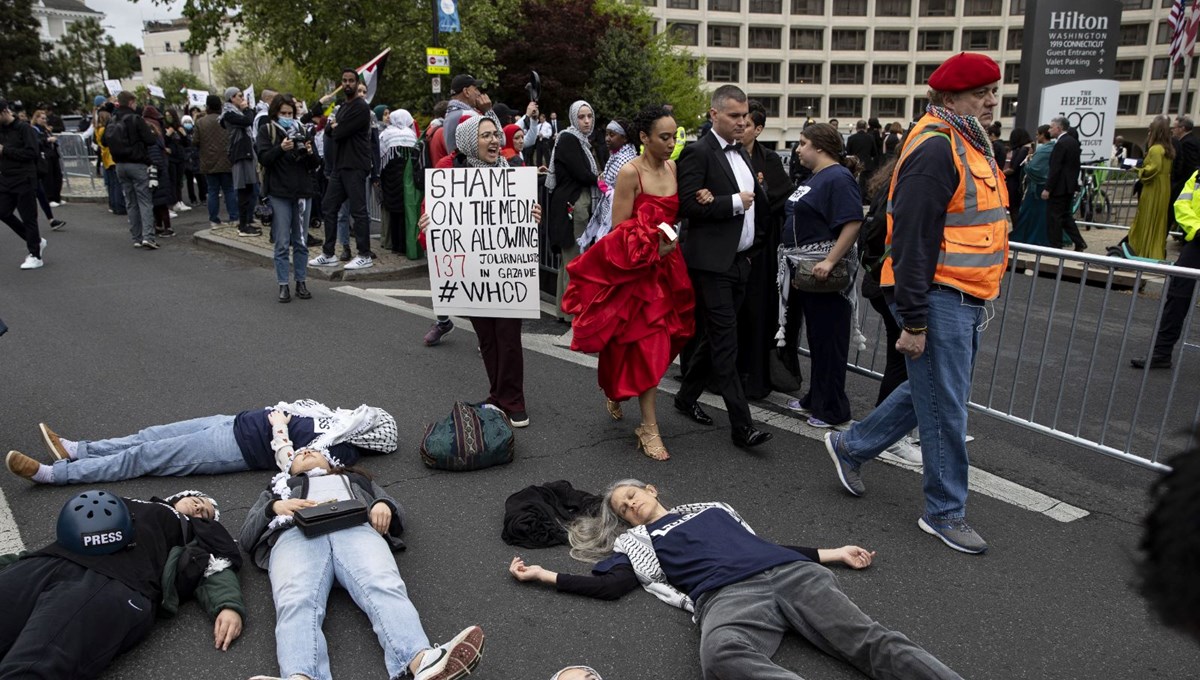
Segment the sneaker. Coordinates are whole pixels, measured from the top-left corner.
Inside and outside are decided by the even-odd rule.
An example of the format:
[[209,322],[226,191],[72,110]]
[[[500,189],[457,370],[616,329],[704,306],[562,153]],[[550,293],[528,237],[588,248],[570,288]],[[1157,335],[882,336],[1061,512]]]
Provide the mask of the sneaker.
[[322,267],[335,266],[340,263],[336,256],[323,254],[315,258],[309,260],[308,265],[313,266]]
[[49,205],[51,208],[55,208],[59,207],[63,204],[62,203],[58,201],[51,201],[50,200]]
[[845,462],[837,452],[838,443],[842,435],[838,432],[831,432],[824,435],[825,447],[835,465],[840,483],[848,492],[857,497],[863,496],[866,492],[865,486],[861,479],[859,468],[852,467],[849,463]]
[[988,546],[982,537],[970,527],[963,518],[939,520],[928,519],[923,516],[918,521],[918,526],[924,531],[942,540],[946,545],[955,550],[970,554],[981,554],[985,552]]
[[443,338],[454,330],[454,325],[451,320],[447,320],[444,326],[441,322],[435,322],[424,336],[424,342],[425,346],[434,346],[440,343]]
[[210,221],[210,228],[215,229],[215,228],[219,228],[223,225],[219,222],[214,222]]
[[476,668],[483,655],[484,637],[482,629],[478,626],[473,626],[464,630],[448,642],[425,651],[413,676],[413,680],[458,680],[467,676]]
[[149,249],[151,250],[155,250],[159,248],[159,246],[156,241],[150,240],[143,240],[142,243],[143,248]]
[[786,404],[786,408],[792,411],[806,416],[811,414],[810,410],[802,406],[800,399],[791,399]]
[[42,259],[31,255],[27,255],[20,267],[21,270],[30,270],[42,267],[44,263]]
[[345,264],[344,269],[351,270],[363,269],[372,267],[374,263],[370,256],[364,256],[360,255],[351,261]]
[[519,412],[511,412],[507,414],[513,428],[522,428],[526,427],[531,423],[528,414],[524,410]]
[[913,468],[919,468],[923,466],[923,457],[920,448],[914,444],[909,436],[905,436],[895,443],[887,448],[884,452],[880,454],[882,458],[906,467]]
[[50,227],[52,231],[59,231],[63,229],[67,224],[66,220],[59,219],[55,219],[50,221]]
[[179,212],[183,212],[191,210],[191,207],[187,205],[181,201],[178,201],[173,207],[172,205],[172,210]]
[[262,230],[256,227],[250,227],[246,229],[239,228],[238,233],[238,237],[247,237],[262,236]]
[[142,248],[143,246],[141,241],[134,241],[133,244],[132,244],[134,248]]
[[9,471],[16,475],[32,481],[35,474],[40,470],[40,464],[34,459],[17,451],[13,450],[8,452],[6,459],[6,465]]
[[71,456],[62,442],[61,438],[44,423],[39,423],[39,427],[44,441],[52,457],[56,460],[69,460]]
[[39,252],[39,259],[44,259],[44,252],[49,242],[44,238],[40,239]]
[[173,219],[178,217],[179,215],[178,213],[173,210],[169,210],[168,213],[169,217]]

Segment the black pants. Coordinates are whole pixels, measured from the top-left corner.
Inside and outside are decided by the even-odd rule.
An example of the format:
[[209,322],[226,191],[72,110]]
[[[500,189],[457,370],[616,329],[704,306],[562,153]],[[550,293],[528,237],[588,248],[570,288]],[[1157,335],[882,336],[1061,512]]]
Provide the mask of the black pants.
[[7,224],[26,243],[28,252],[36,257],[40,257],[41,251],[41,240],[37,218],[37,202],[34,184],[37,180],[31,180],[25,187],[12,190],[0,191],[0,220]]
[[254,199],[255,188],[253,184],[237,189],[237,193],[239,210],[239,231],[248,231],[255,220]]
[[733,428],[751,427],[752,423],[751,414],[737,368],[738,344],[737,318],[744,300],[751,267],[750,260],[743,254],[738,254],[726,272],[712,272],[689,269],[696,297],[697,333],[698,340],[689,360],[677,398],[687,404],[694,404],[711,382],[724,399]]
[[183,179],[184,181],[183,163],[169,162],[168,167],[172,190],[172,205],[182,201]]
[[871,305],[882,317],[885,328],[887,346],[886,351],[886,360],[883,377],[879,389],[876,407],[901,384],[907,380],[907,370],[905,360],[905,356],[896,349],[896,344],[901,334],[901,329],[886,301],[885,296],[881,294],[867,299]]
[[509,414],[526,412],[523,388],[523,373],[522,320],[510,318],[469,317],[477,336],[480,350],[489,380],[489,396],[487,402],[499,407]]
[[[205,175],[185,169],[184,173],[189,203],[195,205],[207,199],[207,185]],[[199,202],[196,197],[199,197]]]
[[839,293],[813,293],[791,290],[788,300],[789,323],[785,329],[785,345],[789,354],[796,353],[799,328],[791,323],[791,318],[803,316],[811,359],[809,390],[800,400],[802,406],[818,418],[830,424],[839,424],[850,420],[850,406],[845,390],[851,316],[850,302]]
[[1075,222],[1072,209],[1073,197],[1069,196],[1051,196],[1047,201],[1046,205],[1047,215],[1047,235],[1051,247],[1061,247],[1063,233],[1065,232],[1076,246],[1081,246],[1085,243]]
[[342,168],[334,171],[328,182],[322,204],[324,213],[325,239],[322,248],[325,255],[333,257],[337,240],[337,215],[343,203],[349,201],[353,233],[359,256],[371,257],[369,226],[370,222],[367,206],[366,186],[367,170]]
[[[1169,283],[1153,352],[1154,358],[1164,358],[1169,360],[1172,356],[1174,347],[1180,338],[1187,315],[1192,305],[1195,279],[1173,277]],[[1185,243],[1184,248],[1174,265],[1200,270],[1200,237]]]
[[97,678],[116,656],[134,647],[149,634],[154,622],[154,610],[149,599],[124,584],[62,558],[39,556],[21,560],[0,574],[0,600],[6,609],[0,620],[0,679],[39,677],[48,678]]

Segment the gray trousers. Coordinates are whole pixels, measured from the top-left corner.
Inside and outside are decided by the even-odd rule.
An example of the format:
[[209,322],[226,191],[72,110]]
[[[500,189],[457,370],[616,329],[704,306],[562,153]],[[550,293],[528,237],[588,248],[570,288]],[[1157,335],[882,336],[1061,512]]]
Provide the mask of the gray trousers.
[[889,630],[866,615],[841,591],[832,572],[817,563],[799,561],[773,568],[738,583],[726,586],[701,597],[697,607],[697,618],[701,627],[700,660],[704,680],[732,680],[746,678],[757,680],[802,680],[800,675],[775,665],[770,658],[777,650],[785,632],[793,629],[824,652],[846,661],[870,677],[882,680],[962,680],[960,676],[900,633]]
[[[124,195],[133,243],[155,240],[152,194],[149,184],[148,166],[140,163],[118,163],[116,167],[117,175]],[[167,181],[161,177],[159,181]]]

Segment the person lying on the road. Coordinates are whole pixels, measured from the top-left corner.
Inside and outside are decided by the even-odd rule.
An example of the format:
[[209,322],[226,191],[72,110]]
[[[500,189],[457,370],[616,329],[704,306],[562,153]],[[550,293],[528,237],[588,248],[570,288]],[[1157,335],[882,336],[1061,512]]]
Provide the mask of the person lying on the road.
[[187,491],[147,501],[119,497],[96,489],[74,496],[63,506],[57,522],[57,541],[39,550],[0,557],[0,600],[5,608],[0,625],[0,677],[97,678],[115,657],[135,646],[148,635],[157,618],[174,616],[181,602],[194,597],[214,619],[214,647],[225,652],[241,634],[245,610],[237,574],[243,560],[231,536],[218,521],[217,501],[199,491]]
[[557,590],[602,599],[617,599],[640,585],[666,603],[692,612],[701,629],[700,662],[703,678],[800,678],[770,660],[786,631],[795,630],[827,654],[844,660],[872,678],[906,679],[961,679],[959,675],[900,633],[889,630],[866,615],[840,590],[836,578],[822,563],[842,563],[857,570],[870,566],[875,554],[853,544],[835,549],[786,547],[761,539],[729,505],[722,503],[693,503],[668,509],[660,503],[656,487],[630,478],[609,486],[598,516],[579,520],[568,527],[574,558],[596,563],[592,577],[558,574],[514,557],[509,570],[516,579],[554,585]]
[[332,409],[308,399],[240,412],[237,416],[217,415],[146,428],[126,437],[94,441],[72,441],[58,435],[44,423],[39,425],[44,441],[55,462],[49,466],[17,451],[9,452],[5,462],[12,473],[38,483],[67,484],[109,482],[145,476],[181,476],[195,474],[218,474],[250,470],[287,469],[290,455],[302,448],[322,449],[348,464],[355,464],[362,454],[394,452],[398,440],[395,419],[383,409],[362,405],[355,409]]
[[[330,678],[328,647],[321,628],[331,587],[335,580],[343,586],[372,623],[384,652],[388,676],[395,679],[409,673],[414,680],[450,680],[465,677],[480,661],[485,636],[478,626],[468,627],[447,643],[431,647],[391,551],[403,548],[404,513],[395,500],[361,471],[346,467],[328,452],[305,450],[295,455],[287,472],[278,473],[251,509],[242,527],[239,541],[258,567],[268,570],[277,617],[275,632],[280,676],[289,680]],[[344,512],[359,508],[347,521],[323,526],[305,521],[304,510],[328,502]]]

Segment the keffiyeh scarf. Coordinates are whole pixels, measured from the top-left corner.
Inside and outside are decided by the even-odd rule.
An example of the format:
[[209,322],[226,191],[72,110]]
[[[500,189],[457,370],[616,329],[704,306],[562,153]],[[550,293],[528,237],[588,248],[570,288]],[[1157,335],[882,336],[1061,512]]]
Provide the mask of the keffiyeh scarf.
[[415,147],[417,143],[417,138],[414,126],[414,120],[412,116],[407,110],[399,109],[391,113],[389,117],[389,126],[381,132],[379,141],[381,161],[381,167],[386,166],[399,149]]
[[383,453],[395,451],[398,439],[396,421],[392,415],[382,409],[363,404],[352,410],[341,408],[334,410],[314,400],[302,399],[291,403],[281,402],[270,408],[292,415],[313,418],[316,438],[304,448],[326,450],[339,443],[349,442],[359,447]]
[[[578,140],[589,165],[589,169],[592,174],[599,174],[598,167],[591,149],[590,142],[588,138],[579,127],[578,116],[581,109],[586,107],[593,111],[594,116],[594,109],[585,100],[579,100],[570,105],[569,116],[570,127],[564,130],[556,141],[550,157],[549,172],[545,184],[547,191],[553,191],[557,184],[557,179],[555,169],[555,159],[557,151],[557,147],[568,134]],[[590,189],[593,206],[597,203],[600,197],[599,188],[593,185]]]
[[481,168],[495,168],[510,167],[507,161],[502,155],[497,157],[497,163],[489,164],[479,159],[479,146],[478,137],[480,124],[484,120],[490,120],[495,124],[500,137],[500,146],[503,147],[505,143],[502,127],[494,112],[489,111],[484,116],[472,116],[461,120],[455,131],[455,144],[457,151],[463,155],[467,164],[472,167]]
[[618,173],[623,166],[637,157],[636,148],[631,144],[626,144],[608,158],[602,177],[608,187],[608,191],[601,194],[599,200],[593,203],[592,214],[585,232],[578,241],[581,251],[609,233],[614,225],[612,223],[612,209]]

